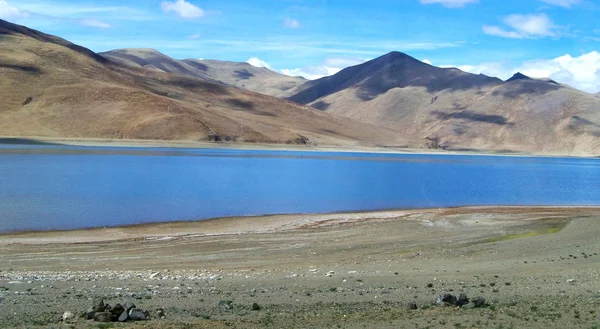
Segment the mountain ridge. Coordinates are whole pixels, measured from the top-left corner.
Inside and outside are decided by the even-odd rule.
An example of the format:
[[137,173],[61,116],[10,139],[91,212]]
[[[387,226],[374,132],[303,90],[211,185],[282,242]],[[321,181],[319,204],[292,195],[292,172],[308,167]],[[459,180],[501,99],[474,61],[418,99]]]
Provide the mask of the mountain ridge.
[[441,148],[449,150],[486,150],[490,151],[585,155],[600,154],[600,102],[598,97],[557,83],[550,79],[533,79],[521,73],[517,73],[505,81],[495,78],[463,72],[455,68],[437,68],[401,53],[393,52],[370,61],[343,70],[332,76],[308,82],[303,90],[287,99],[327,112],[382,127],[402,131],[407,135],[426,139]]
[[186,76],[124,65],[60,38],[0,20],[0,114],[0,131],[6,136],[171,140],[224,141],[333,145],[347,146],[352,145],[395,145],[420,148],[426,144],[420,140],[406,140],[398,133],[325,113],[284,100]]
[[[422,62],[406,54],[399,52],[391,52],[373,60],[357,65],[346,68],[334,75],[309,82],[299,93],[288,98],[293,101],[303,104],[308,104],[318,99],[350,87],[357,87],[357,94],[363,101],[373,99],[391,89],[412,86],[424,87],[431,91],[438,91],[446,89],[456,89],[477,87],[481,86],[499,84],[502,80],[482,75],[475,75],[461,71],[455,68],[439,68]],[[433,78],[441,75],[443,79]]]
[[203,80],[218,84],[230,86],[276,97],[285,97],[296,88],[306,82],[305,78],[297,77],[291,77],[263,68],[255,67],[247,63],[210,60],[188,59],[180,60],[174,59],[153,49],[135,48],[126,48],[108,51],[99,54],[109,59],[125,65],[168,73],[173,73]]

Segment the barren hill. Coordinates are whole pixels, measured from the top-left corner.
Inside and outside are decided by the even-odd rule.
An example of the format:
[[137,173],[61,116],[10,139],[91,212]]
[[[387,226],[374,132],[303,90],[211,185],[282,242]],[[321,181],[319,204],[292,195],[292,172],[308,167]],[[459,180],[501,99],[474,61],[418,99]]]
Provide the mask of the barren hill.
[[20,136],[82,137],[181,140],[234,140],[246,142],[301,143],[312,142],[331,145],[388,145],[421,147],[424,143],[406,141],[396,132],[381,129],[344,118],[340,118],[283,100],[209,82],[194,78],[122,65],[62,39],[0,20],[0,135]]
[[357,66],[347,68],[332,76],[309,82],[305,85],[304,90],[289,98],[296,102],[310,105],[325,112],[380,126],[402,131],[411,136],[425,138],[442,148],[456,150],[509,151],[531,152],[553,154],[600,155],[600,99],[589,94],[557,83],[548,79],[533,79],[519,73],[504,82],[496,78],[466,73],[454,68],[438,68],[421,62],[405,54],[394,52]]
[[242,89],[277,97],[291,96],[293,88],[303,85],[307,80],[300,77],[292,77],[274,72],[266,68],[258,68],[247,63],[231,62],[212,60],[197,60],[193,59],[177,60],[151,49],[119,49],[99,54],[105,57],[117,62],[130,66],[144,68],[152,70],[183,75],[225,85],[232,86]]

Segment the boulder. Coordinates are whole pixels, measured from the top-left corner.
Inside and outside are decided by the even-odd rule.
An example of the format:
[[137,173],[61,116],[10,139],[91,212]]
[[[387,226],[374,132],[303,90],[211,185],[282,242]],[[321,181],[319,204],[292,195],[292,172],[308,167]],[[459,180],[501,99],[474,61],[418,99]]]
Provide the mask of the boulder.
[[469,303],[469,299],[465,293],[461,293],[458,298],[457,301],[456,305],[458,306],[462,306],[467,304]]
[[436,300],[436,304],[440,305],[441,306],[447,306],[456,305],[458,300],[455,296],[449,293],[445,293],[437,296]]
[[129,315],[128,311],[123,311],[119,316],[117,319],[118,322],[125,322],[129,320]]
[[129,312],[131,309],[136,308],[136,305],[130,302],[126,302],[124,305],[124,309]]
[[129,320],[134,321],[141,321],[148,320],[149,318],[148,314],[144,310],[136,308],[134,308],[129,311]]
[[223,310],[232,310],[233,308],[232,303],[233,305],[233,301],[229,300],[222,300],[218,302],[218,307]]
[[104,312],[105,310],[105,306],[104,299],[99,297],[94,299],[92,308],[94,311],[95,312]]
[[94,321],[99,322],[107,323],[108,322],[112,322],[112,313],[108,312],[96,312],[94,316]]
[[87,320],[91,320],[94,319],[94,316],[96,312],[93,308],[90,308],[83,313],[82,317]]
[[475,306],[476,307],[483,307],[487,306],[487,304],[485,300],[485,298],[481,297],[475,297],[477,298],[473,298],[472,302]]

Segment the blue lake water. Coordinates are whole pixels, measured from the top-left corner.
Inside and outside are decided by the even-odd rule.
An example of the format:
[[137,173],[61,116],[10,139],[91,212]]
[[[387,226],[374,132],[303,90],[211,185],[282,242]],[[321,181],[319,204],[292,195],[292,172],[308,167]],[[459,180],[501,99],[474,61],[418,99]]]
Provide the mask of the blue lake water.
[[0,145],[0,232],[31,230],[47,230],[113,226],[155,222],[191,220],[235,216],[294,213],[316,213],[480,205],[600,205],[600,159],[513,157],[490,156],[397,154],[209,149],[130,148],[55,146]]

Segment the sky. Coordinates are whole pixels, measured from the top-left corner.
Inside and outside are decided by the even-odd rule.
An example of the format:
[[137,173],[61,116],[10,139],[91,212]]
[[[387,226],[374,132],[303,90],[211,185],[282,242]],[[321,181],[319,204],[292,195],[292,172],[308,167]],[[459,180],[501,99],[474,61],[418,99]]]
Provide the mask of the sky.
[[457,67],[462,70],[506,79],[519,71],[532,77],[553,79],[591,93],[600,92],[600,0],[309,0],[91,0],[0,0],[0,18],[59,36],[98,52],[121,48],[152,48],[176,59],[194,58],[247,62],[289,75],[299,75],[312,79],[336,73],[345,67],[362,63],[393,51],[401,51],[430,64],[443,67]]

